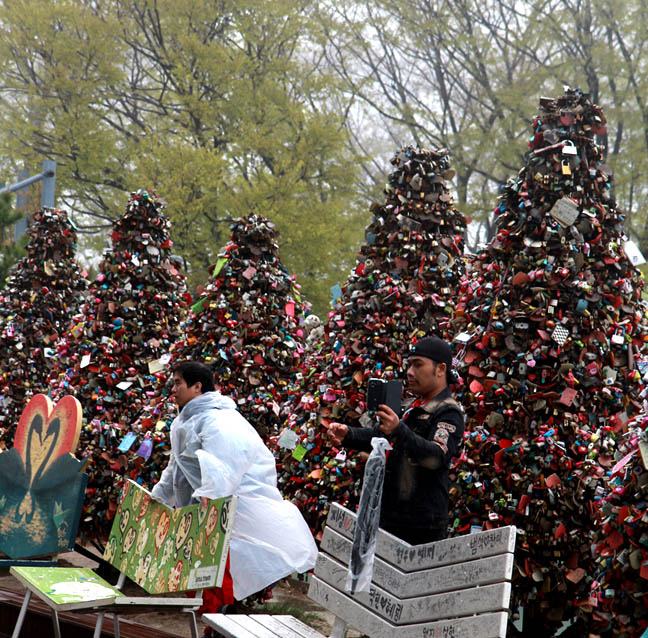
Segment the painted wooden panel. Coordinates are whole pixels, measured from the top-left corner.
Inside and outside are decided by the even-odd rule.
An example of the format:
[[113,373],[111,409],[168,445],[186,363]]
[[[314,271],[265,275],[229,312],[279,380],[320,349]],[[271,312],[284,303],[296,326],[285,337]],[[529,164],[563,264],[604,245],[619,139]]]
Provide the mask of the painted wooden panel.
[[197,504],[181,508],[173,509],[153,499],[150,493],[130,479],[125,486],[105,550],[104,559],[152,594],[221,586],[229,546],[236,505],[236,496],[211,500],[207,507]]
[[20,581],[42,599],[56,609],[61,611],[112,604],[117,598],[125,597],[121,592],[88,568],[62,568],[34,567],[11,567],[10,572]]
[[[459,617],[507,609],[510,596],[510,583],[500,583],[439,594],[403,599],[391,594],[372,583],[368,592],[345,593],[364,606],[370,609],[393,624],[401,625],[448,618]],[[343,592],[348,568],[321,552],[316,563],[315,575],[321,580]]]
[[315,576],[312,578],[308,594],[310,598],[327,609],[359,631],[374,638],[477,638],[504,638],[506,634],[507,612],[497,612],[462,618],[418,623],[410,625],[398,626],[389,622],[351,598]]
[[[516,529],[513,525],[484,532],[451,538],[422,545],[412,546],[382,530],[377,533],[376,556],[404,571],[409,572],[492,556],[504,553],[512,553],[515,547]],[[338,504],[332,504],[327,520],[327,526],[352,540],[355,527],[356,515]]]
[[[401,598],[408,598],[490,584],[510,580],[512,575],[514,554],[508,553],[497,556],[414,572],[404,572],[378,558],[375,559],[372,583]],[[319,551],[329,554],[345,565],[349,563],[352,546],[352,541],[327,527],[324,531]]]
[[80,403],[73,396],[66,396],[55,405],[44,394],[33,396],[22,413],[14,440],[14,447],[0,455],[0,551],[13,559],[31,558],[53,554],[73,548],[80,518],[87,477],[82,471],[84,463],[74,457],[80,434],[82,413]]

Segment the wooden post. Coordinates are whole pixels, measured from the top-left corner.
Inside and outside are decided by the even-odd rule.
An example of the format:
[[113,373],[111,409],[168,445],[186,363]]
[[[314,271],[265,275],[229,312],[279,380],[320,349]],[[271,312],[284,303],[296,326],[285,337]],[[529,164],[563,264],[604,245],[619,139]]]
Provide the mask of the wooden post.
[[345,638],[347,625],[340,617],[336,616],[332,629],[331,633],[330,638]]

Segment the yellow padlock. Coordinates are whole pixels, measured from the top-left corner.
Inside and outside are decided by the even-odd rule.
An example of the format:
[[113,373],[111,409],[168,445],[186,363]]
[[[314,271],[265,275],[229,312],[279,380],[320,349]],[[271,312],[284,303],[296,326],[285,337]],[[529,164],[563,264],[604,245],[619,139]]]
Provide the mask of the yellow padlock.
[[562,160],[562,174],[565,175],[571,175],[571,171],[570,167],[569,160]]

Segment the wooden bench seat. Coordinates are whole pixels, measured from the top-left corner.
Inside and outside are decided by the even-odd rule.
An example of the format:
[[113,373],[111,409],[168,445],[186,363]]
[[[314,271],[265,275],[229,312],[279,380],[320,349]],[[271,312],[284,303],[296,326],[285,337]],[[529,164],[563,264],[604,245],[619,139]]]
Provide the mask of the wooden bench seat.
[[226,638],[326,638],[322,634],[290,615],[279,615],[263,614],[243,615],[205,614],[202,618],[206,624]]

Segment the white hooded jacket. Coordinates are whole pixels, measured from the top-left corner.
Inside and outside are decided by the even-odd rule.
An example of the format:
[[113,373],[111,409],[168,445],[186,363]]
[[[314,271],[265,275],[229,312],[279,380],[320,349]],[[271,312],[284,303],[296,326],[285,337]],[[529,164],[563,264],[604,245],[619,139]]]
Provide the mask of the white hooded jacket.
[[235,598],[240,600],[295,572],[303,573],[313,568],[317,557],[317,549],[311,533],[299,511],[293,504],[283,499],[276,485],[275,459],[254,429],[237,410],[233,401],[217,392],[207,392],[189,401],[171,424],[171,452],[168,465],[152,491],[153,497],[171,507],[185,507],[203,496],[213,499],[231,495],[238,496],[230,548],[230,567]]

